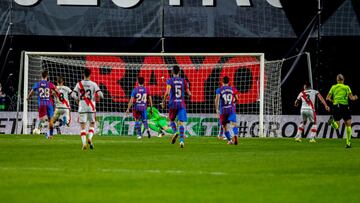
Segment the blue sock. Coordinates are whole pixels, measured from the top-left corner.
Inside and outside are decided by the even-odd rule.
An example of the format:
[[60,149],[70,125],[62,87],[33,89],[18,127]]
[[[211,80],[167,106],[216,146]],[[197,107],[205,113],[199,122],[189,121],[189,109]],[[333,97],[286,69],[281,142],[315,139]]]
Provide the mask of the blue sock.
[[141,136],[141,123],[139,121],[135,121],[135,128],[138,136]]
[[51,137],[53,134],[53,128],[50,128],[49,133]]
[[67,123],[67,119],[65,115],[63,118],[63,125],[65,126]]
[[174,134],[175,133],[177,132],[176,125],[174,121],[171,121],[171,124],[170,124]]
[[234,126],[236,127],[233,127],[233,131],[235,136],[239,136],[238,135],[239,132],[238,127]]
[[229,131],[225,131],[225,135],[228,141],[232,141],[231,140],[230,132]]
[[179,128],[180,134],[180,142],[184,142],[184,136],[185,130],[184,126],[181,125]]
[[143,120],[143,122],[145,130],[148,130],[149,129],[147,120]]

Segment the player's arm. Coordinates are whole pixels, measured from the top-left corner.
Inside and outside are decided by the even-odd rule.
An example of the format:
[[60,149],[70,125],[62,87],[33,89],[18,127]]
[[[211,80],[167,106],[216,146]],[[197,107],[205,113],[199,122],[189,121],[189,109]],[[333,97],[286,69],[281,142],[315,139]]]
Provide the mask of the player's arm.
[[351,90],[349,86],[348,88],[348,93],[349,91],[348,95],[349,99],[353,101],[357,100],[358,99],[357,95],[353,95]]
[[167,85],[165,95],[164,93],[162,104],[161,102],[161,107],[164,108],[165,108],[166,97],[167,98],[169,96],[171,88],[171,85]]
[[75,99],[75,100],[79,100],[79,86],[77,83],[74,89],[71,93],[71,95],[70,93],[71,97]]
[[152,98],[153,97],[149,96],[148,95],[149,103],[151,110],[152,112],[153,105]]
[[128,105],[127,109],[125,113],[128,114],[130,110],[130,109],[133,104],[134,97],[131,97],[128,103]]
[[331,101],[329,102],[333,103],[332,94],[333,96],[333,87],[332,87],[326,97],[326,100]]
[[186,93],[190,96],[192,96],[192,94],[189,88],[188,82],[185,80],[183,81],[185,81],[184,85],[185,83],[185,87]]
[[27,97],[27,100],[29,100],[32,96],[34,94],[34,90],[32,88]]
[[320,93],[317,93],[317,96],[321,102],[324,106],[327,111],[330,111],[330,108],[327,104],[325,100]]
[[219,106],[220,98],[220,94],[216,94],[215,101],[215,109],[217,114],[219,114]]
[[96,83],[95,88],[95,93],[99,98],[103,99],[104,97],[104,96],[98,85]]
[[296,99],[294,103],[294,106],[297,107],[298,107],[301,101],[302,100]]
[[358,96],[357,95],[353,95],[351,92],[349,95],[349,99],[353,101],[357,100],[358,98]]

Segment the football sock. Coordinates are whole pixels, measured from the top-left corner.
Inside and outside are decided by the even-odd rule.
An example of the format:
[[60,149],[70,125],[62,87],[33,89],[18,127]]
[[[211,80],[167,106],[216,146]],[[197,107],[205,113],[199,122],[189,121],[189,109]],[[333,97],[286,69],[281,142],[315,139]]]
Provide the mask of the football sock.
[[230,132],[229,131],[225,131],[225,135],[228,141],[232,141],[231,140]]
[[183,125],[182,124],[179,128],[180,134],[180,142],[184,142],[184,135],[185,129]]
[[235,126],[234,125],[233,130],[234,136],[238,136],[239,132],[239,128]]
[[80,134],[83,146],[84,145],[86,145],[86,130],[81,130],[81,134]]
[[143,120],[144,127],[147,131],[149,128],[147,120]]
[[88,133],[88,139],[91,141],[94,134],[94,128],[92,127],[90,127]]
[[333,121],[332,120],[331,125],[334,129],[338,129],[339,127],[339,126],[336,121]]
[[176,125],[174,121],[171,121],[171,125],[170,123],[173,133],[176,133],[177,132]]
[[305,124],[301,123],[298,128],[297,133],[295,137],[296,138],[301,138],[301,136],[304,130],[304,125]]
[[310,136],[311,139],[314,139],[316,136],[317,130],[317,126],[318,125],[314,124],[311,129]]
[[135,128],[138,136],[139,136],[143,135],[141,133],[141,125],[140,121],[136,121],[135,124]]
[[346,126],[346,143],[347,145],[351,144],[352,130],[351,126]]
[[54,131],[53,127],[49,129],[49,133],[51,137],[53,135],[53,131]]

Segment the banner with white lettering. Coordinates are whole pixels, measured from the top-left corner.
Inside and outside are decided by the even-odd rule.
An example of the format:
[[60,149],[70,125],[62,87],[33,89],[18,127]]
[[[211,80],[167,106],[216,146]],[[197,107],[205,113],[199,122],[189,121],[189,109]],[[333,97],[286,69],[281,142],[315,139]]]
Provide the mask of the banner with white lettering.
[[[122,113],[96,113],[96,134],[102,136],[114,136],[135,135],[135,123],[132,117],[127,117]],[[218,119],[215,114],[188,114],[188,121],[186,124],[186,134],[189,136],[218,136],[219,130]],[[301,120],[300,116],[296,115],[282,115],[278,122],[265,123],[265,130],[268,137],[294,137],[296,134],[298,126]],[[258,128],[259,124],[257,115],[238,115],[237,122],[239,129],[239,137],[258,137]],[[18,124],[16,127],[16,112],[0,112],[0,134],[15,134],[17,129],[17,133],[21,134],[22,130],[21,113],[18,114]],[[318,127],[317,138],[344,138],[345,132],[345,126],[342,121],[339,130],[333,130],[327,122],[329,116],[325,115],[321,115],[316,117],[318,121],[317,125]],[[70,127],[64,126],[55,129],[55,133],[74,135],[78,135],[79,133],[80,126],[78,122],[78,113],[74,112],[72,114],[72,121]],[[360,115],[352,116],[352,122],[353,138],[360,138]],[[32,132],[35,127],[37,119],[37,113],[33,112],[28,114],[30,118],[28,128],[29,132]],[[306,124],[303,137],[309,137],[311,126],[307,125]],[[151,131],[152,136],[158,136],[157,132]],[[46,126],[42,130],[43,134],[47,131]]]
[[[297,37],[282,7],[280,0],[224,0],[220,1],[206,0],[106,0],[100,1],[96,0],[0,0],[0,36],[10,32],[16,35],[76,36],[87,37],[164,37],[208,37],[258,37],[285,38]],[[346,0],[322,26],[322,36],[360,36],[360,28],[352,0]]]

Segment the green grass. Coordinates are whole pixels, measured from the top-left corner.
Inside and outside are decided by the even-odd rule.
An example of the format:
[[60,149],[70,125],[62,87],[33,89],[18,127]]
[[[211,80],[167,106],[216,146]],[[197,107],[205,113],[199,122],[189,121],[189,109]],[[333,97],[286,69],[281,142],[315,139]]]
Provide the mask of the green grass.
[[180,149],[178,145],[171,145],[168,138],[157,138],[138,140],[134,137],[95,137],[95,151],[82,151],[80,138],[76,136],[57,136],[52,140],[47,140],[41,136],[0,135],[0,201],[5,203],[16,202],[118,202],[231,202],[360,202],[360,140],[353,140],[353,149],[344,149],[345,141],[338,139],[322,139],[315,143],[295,143],[293,139],[240,139],[239,146],[230,146],[215,138],[201,137],[194,137],[187,139],[185,149]]

